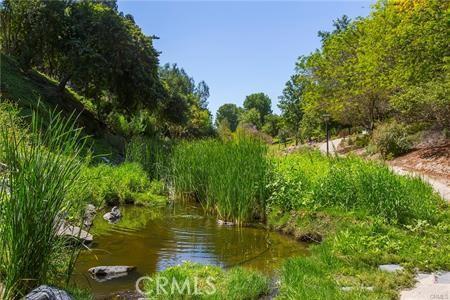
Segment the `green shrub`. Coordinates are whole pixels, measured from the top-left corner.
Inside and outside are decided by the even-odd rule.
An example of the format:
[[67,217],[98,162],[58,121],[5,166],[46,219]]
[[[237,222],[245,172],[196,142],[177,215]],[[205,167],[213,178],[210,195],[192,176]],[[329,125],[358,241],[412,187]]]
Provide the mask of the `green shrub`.
[[394,120],[389,122],[378,125],[374,131],[372,138],[373,142],[377,147],[381,154],[386,158],[395,157],[405,153],[409,151],[412,146],[412,142],[411,138],[408,133],[407,127],[405,125],[398,123]]
[[176,146],[174,150],[172,163],[173,167],[173,182],[176,193],[180,196],[198,200],[208,210],[216,212],[221,219],[240,222],[250,221],[255,217],[264,217],[266,173],[268,166],[266,159],[266,146],[258,140],[242,136],[233,141],[225,142],[214,140],[207,140],[192,142],[184,142]]
[[83,188],[76,188],[68,197],[74,201],[82,201],[87,204],[90,203],[96,206],[109,205],[116,205],[126,203],[134,203],[137,193],[143,193],[148,192],[152,185],[146,173],[140,165],[136,163],[125,163],[117,166],[102,164],[95,166],[84,166],[81,172],[81,181],[84,186]]
[[433,191],[431,187],[418,178],[403,177],[395,174],[386,166],[379,163],[366,161],[356,157],[336,158],[328,158],[318,153],[302,152],[274,159],[275,167],[269,189],[268,207],[278,207],[287,212],[305,207],[316,208],[323,207],[338,207],[349,211],[354,210],[366,211],[371,214],[383,217],[390,222],[406,224],[418,219],[433,221],[438,210],[439,204],[443,202]]

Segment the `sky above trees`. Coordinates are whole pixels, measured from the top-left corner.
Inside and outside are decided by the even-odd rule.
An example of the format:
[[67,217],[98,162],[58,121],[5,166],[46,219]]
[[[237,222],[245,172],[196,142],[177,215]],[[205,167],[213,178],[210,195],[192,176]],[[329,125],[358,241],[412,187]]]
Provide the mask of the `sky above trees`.
[[345,14],[352,18],[368,15],[372,1],[336,1],[332,2],[316,1],[282,2],[225,2],[119,1],[119,10],[131,14],[146,34],[161,37],[154,42],[156,50],[161,51],[160,59],[161,65],[168,62],[176,62],[198,81],[205,80],[210,88],[209,107],[213,115],[222,103],[234,103],[242,107],[245,96],[257,92],[265,92],[272,100],[274,113],[279,111],[276,105],[286,82],[293,71],[296,58],[300,55],[305,55],[320,47],[320,39],[317,35],[318,30],[332,30],[332,21]]

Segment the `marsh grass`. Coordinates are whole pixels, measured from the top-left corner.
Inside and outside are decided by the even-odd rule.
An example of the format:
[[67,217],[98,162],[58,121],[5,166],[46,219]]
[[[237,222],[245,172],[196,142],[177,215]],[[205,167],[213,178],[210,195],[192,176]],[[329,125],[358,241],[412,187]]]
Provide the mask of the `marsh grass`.
[[170,172],[170,163],[171,153],[173,146],[173,142],[165,141],[158,138],[153,138],[135,137],[127,144],[126,151],[126,161],[131,162],[135,162],[141,164],[145,171],[147,172],[150,179],[163,180],[167,178]]
[[[70,273],[71,264],[79,251],[75,249],[65,251],[66,244],[56,236],[57,228],[56,221],[61,212],[68,211],[73,204],[65,201],[65,197],[72,186],[73,182],[77,180],[82,163],[79,159],[79,155],[85,145],[85,139],[81,138],[80,129],[75,128],[73,115],[69,119],[63,120],[59,113],[51,112],[49,122],[45,124],[45,129],[41,120],[36,114],[32,115],[29,136],[24,136],[21,131],[1,123],[0,131],[0,149],[3,161],[8,167],[7,173],[2,179],[4,183],[0,193],[0,234],[1,238],[0,249],[0,279],[4,286],[6,300],[22,297],[29,290],[37,285],[46,281],[51,275],[55,268],[61,268],[61,262],[54,263],[55,255],[59,255],[63,252],[69,256],[62,270],[65,276]],[[6,185],[10,186],[7,192]]]
[[226,142],[215,140],[206,140],[191,142],[183,142],[176,146],[174,150],[172,164],[172,178],[175,191],[180,197],[194,199],[200,202],[207,210],[217,213],[220,219],[241,223],[264,217],[266,174],[268,165],[266,158],[266,146],[259,141],[247,136],[241,136],[232,141]]

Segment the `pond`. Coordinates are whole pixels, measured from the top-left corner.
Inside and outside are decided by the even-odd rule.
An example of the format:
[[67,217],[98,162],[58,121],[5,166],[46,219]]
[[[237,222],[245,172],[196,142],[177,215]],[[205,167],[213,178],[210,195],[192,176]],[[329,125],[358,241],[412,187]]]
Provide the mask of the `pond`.
[[[123,217],[117,224],[110,224],[102,218],[103,212],[99,212],[94,222],[94,226],[91,231],[94,237],[94,242],[91,246],[91,250],[83,250],[76,263],[73,280],[79,287],[90,289],[96,298],[102,298],[116,291],[133,290],[136,280],[141,276],[153,274],[166,268],[187,261],[216,265],[226,268],[236,266],[242,266],[257,269],[272,276],[285,258],[307,254],[306,245],[278,233],[258,228],[225,226],[217,224],[216,218],[205,214],[201,208],[190,204],[177,204],[170,207],[148,209],[143,207],[129,206],[121,207]],[[104,282],[97,282],[89,276],[87,269],[103,265],[131,265],[137,268],[127,276]]]

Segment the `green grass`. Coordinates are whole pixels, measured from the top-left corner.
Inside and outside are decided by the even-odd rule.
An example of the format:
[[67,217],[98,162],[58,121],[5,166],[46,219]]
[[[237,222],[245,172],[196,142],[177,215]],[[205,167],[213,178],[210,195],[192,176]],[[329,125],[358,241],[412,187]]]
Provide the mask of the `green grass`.
[[[49,113],[50,118],[45,131],[41,120],[33,114],[29,135],[23,135],[23,131],[2,122],[0,129],[0,151],[2,155],[2,162],[8,166],[8,172],[0,180],[7,180],[10,190],[9,194],[4,187],[0,191],[0,234],[2,241],[0,245],[0,280],[4,286],[6,299],[20,297],[32,288],[54,277],[53,272],[58,269],[63,271],[57,273],[67,280],[71,269],[71,263],[77,254],[77,249],[66,249],[64,241],[57,237],[55,221],[60,213],[70,209],[77,204],[65,201],[65,197],[78,179],[82,163],[78,158],[86,141],[80,138],[80,130],[75,128],[73,120],[69,119],[64,122],[59,114]],[[54,264],[53,258],[62,253],[68,254],[68,259]]]
[[79,188],[75,188],[67,197],[72,201],[81,201],[86,204],[93,204],[98,207],[105,205],[109,206],[134,203],[144,205],[150,205],[158,203],[167,203],[167,197],[163,182],[157,181],[150,181],[144,169],[137,163],[124,163],[116,166],[112,165],[100,164],[96,166],[91,166],[85,165],[82,169],[79,184],[84,186]]
[[[450,270],[450,243],[445,237],[450,234],[450,227],[448,223],[450,212],[447,205],[433,191],[429,185],[416,178],[404,177],[393,174],[386,166],[376,162],[368,162],[356,157],[336,158],[328,158],[317,152],[301,152],[282,157],[273,157],[274,168],[271,177],[267,207],[269,227],[294,236],[299,239],[305,236],[321,237],[322,243],[311,246],[310,256],[289,259],[282,267],[279,299],[397,299],[400,289],[412,286],[414,282],[414,271],[417,267],[421,271]],[[379,264],[401,264],[406,270],[395,274],[383,272],[378,269]]]
[[372,215],[384,217],[387,221],[392,223],[407,224],[417,219],[426,220],[433,223],[440,207],[445,205],[443,200],[435,194],[430,186],[419,179],[396,175],[385,165],[375,162],[365,161],[356,157],[341,157],[328,158],[317,152],[305,151],[282,157],[273,158],[275,167],[272,176],[268,206],[283,208],[285,212],[302,208],[327,208],[331,207],[340,208],[349,211],[365,211]]
[[119,160],[119,153],[124,146],[123,138],[112,134],[105,125],[98,117],[96,113],[91,100],[81,96],[69,88],[66,88],[63,93],[58,91],[57,84],[54,80],[45,75],[34,70],[23,72],[20,68],[18,63],[14,59],[3,54],[0,55],[1,79],[1,91],[0,102],[10,101],[18,106],[20,115],[29,123],[33,111],[38,112],[43,123],[46,125],[50,122],[48,111],[61,111],[62,117],[67,119],[71,114],[75,113],[78,117],[76,121],[77,126],[83,128],[83,133],[90,136],[90,143],[94,143],[92,149],[95,154],[104,155],[110,155],[110,159],[115,160]]
[[[444,237],[449,235],[450,229],[448,222],[448,211],[443,212],[435,226],[424,221],[418,221],[413,225],[398,226],[386,223],[384,218],[346,211],[339,209],[313,210],[302,209],[296,212],[283,213],[279,210],[271,214],[268,221],[272,228],[297,236],[309,233],[315,233],[324,236],[324,241],[320,244],[310,246],[310,256],[293,258],[285,262],[281,271],[280,299],[397,299],[400,289],[412,286],[414,269],[418,268],[423,271],[444,270],[450,269],[450,259],[447,254],[450,249],[450,243]],[[401,264],[406,270],[401,273],[391,273],[383,272],[378,269],[379,264]],[[344,287],[350,287],[352,291],[343,291]]]
[[[212,300],[227,299],[233,300],[242,299],[258,299],[269,291],[269,279],[258,272],[241,268],[235,268],[225,271],[219,267],[198,264],[196,263],[186,262],[181,265],[169,268],[152,276],[152,279],[145,281],[144,289],[146,293],[146,298],[151,299],[208,299]],[[180,290],[171,286],[175,280],[181,288],[186,281],[186,288],[180,292]],[[166,293],[156,285],[158,283],[168,282],[165,288]]]
[[191,142],[183,142],[175,147],[172,160],[173,170],[171,179],[177,194],[183,198],[189,198],[197,200],[208,210],[216,213],[221,219],[240,223],[264,217],[264,206],[267,165],[266,156],[266,146],[260,142],[249,137],[241,137],[231,142],[223,142],[216,140],[207,140]]

